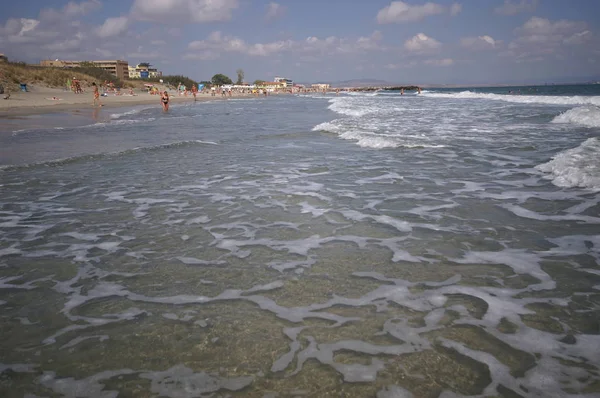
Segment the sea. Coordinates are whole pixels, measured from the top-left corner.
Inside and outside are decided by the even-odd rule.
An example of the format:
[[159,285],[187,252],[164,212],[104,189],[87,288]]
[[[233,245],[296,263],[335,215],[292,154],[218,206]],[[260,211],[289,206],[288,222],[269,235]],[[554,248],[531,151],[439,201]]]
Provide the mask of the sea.
[[550,86],[428,89],[419,94],[388,91],[286,95],[174,104],[166,114],[158,105],[0,118],[0,397],[380,397],[600,397],[600,85]]

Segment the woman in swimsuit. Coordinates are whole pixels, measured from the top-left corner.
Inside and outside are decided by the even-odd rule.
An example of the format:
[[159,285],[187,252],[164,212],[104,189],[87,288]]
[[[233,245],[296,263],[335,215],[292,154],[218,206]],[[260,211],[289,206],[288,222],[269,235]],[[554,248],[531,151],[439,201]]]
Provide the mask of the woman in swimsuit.
[[163,109],[165,112],[168,111],[169,107],[169,96],[167,92],[168,91],[164,91],[161,97],[161,101]]

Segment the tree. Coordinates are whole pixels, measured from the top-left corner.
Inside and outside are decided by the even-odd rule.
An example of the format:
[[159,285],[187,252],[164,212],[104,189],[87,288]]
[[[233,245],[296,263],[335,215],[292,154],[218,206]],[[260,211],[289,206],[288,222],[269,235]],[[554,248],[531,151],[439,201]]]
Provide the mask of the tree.
[[151,64],[147,62],[142,62],[137,65],[141,68],[150,68],[151,66]]
[[266,81],[262,80],[255,80],[254,83],[254,85],[260,85],[264,83]]
[[236,71],[237,75],[237,80],[236,84],[241,85],[243,83],[244,79],[244,73],[243,69],[239,69]]
[[215,74],[212,78],[211,80],[212,84],[220,86],[222,85],[229,84],[233,84],[232,80],[227,76],[223,74]]

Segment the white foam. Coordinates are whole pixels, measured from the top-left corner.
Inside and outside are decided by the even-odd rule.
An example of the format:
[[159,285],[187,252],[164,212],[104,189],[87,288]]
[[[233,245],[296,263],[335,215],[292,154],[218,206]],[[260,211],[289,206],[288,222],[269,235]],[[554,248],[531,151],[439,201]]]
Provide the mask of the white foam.
[[588,127],[600,127],[600,107],[596,106],[584,106],[571,109],[555,117],[552,121],[552,123],[569,123],[583,126]]
[[593,105],[600,106],[600,96],[568,96],[516,95],[510,95],[486,93],[480,93],[469,91],[464,91],[457,93],[426,93],[425,96],[433,98],[471,99],[483,99],[510,102],[512,103],[533,104],[564,105]]
[[146,109],[151,109],[149,108],[144,108],[140,109],[133,109],[122,113],[118,113],[112,114],[110,116],[111,119],[117,119],[121,118],[125,116],[133,115],[139,113],[143,110]]
[[341,97],[330,100],[331,105],[328,108],[336,113],[348,116],[357,117],[361,117],[366,115],[370,113],[375,113],[378,109],[375,104],[366,102],[358,106],[356,99],[348,97]]
[[4,371],[9,369],[15,372],[22,373],[26,373],[35,372],[36,365],[28,364],[6,364],[0,363],[0,373],[1,375]]
[[495,252],[469,252],[465,254],[464,258],[452,260],[458,263],[469,264],[479,264],[483,263],[490,264],[503,264],[509,266],[517,274],[528,274],[537,279],[540,280],[540,284],[529,287],[534,290],[546,289],[550,290],[555,288],[556,284],[552,278],[547,273],[543,271],[539,263],[541,259],[539,255],[532,253],[528,253],[523,250],[512,250],[506,249],[506,250]]
[[195,373],[192,369],[188,368],[183,365],[177,365],[165,371],[162,371],[141,373],[139,377],[151,380],[151,391],[156,394],[163,397],[180,398],[194,396],[204,396],[208,394],[212,395],[222,389],[233,391],[238,391],[251,384],[254,379],[252,376],[244,376],[232,378],[226,378],[214,375],[210,375],[204,372]]
[[215,265],[222,266],[227,265],[227,262],[222,260],[218,261],[214,261],[202,260],[192,257],[177,257],[178,260],[187,265]]
[[587,188],[596,191],[600,191],[600,140],[597,138],[589,138],[576,148],[569,149],[554,156],[552,160],[546,163],[536,166],[536,169],[549,174],[547,178],[551,179],[556,186],[568,188],[575,187]]
[[312,131],[322,131],[333,132],[337,132],[341,131],[341,126],[338,125],[334,123],[336,121],[332,121],[330,122],[326,122],[319,124],[312,128]]

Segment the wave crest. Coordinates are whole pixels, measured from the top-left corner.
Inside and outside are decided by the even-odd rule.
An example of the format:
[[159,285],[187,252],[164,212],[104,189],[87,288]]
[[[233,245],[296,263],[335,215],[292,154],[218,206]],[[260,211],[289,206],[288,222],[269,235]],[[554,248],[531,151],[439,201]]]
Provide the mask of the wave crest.
[[587,127],[600,127],[600,107],[596,106],[584,106],[571,109],[555,117],[552,121],[552,123],[567,123],[579,125]]
[[517,103],[530,104],[534,103],[554,105],[593,105],[600,106],[600,96],[554,96],[532,95],[510,95],[486,93],[480,93],[469,91],[464,91],[457,93],[424,93],[426,97],[437,98],[473,99],[484,99]]
[[578,187],[600,191],[600,140],[597,138],[589,138],[577,147],[561,152],[554,156],[552,160],[548,162],[534,167],[538,170],[550,174],[546,177],[552,180],[553,184],[558,186],[567,188]]

